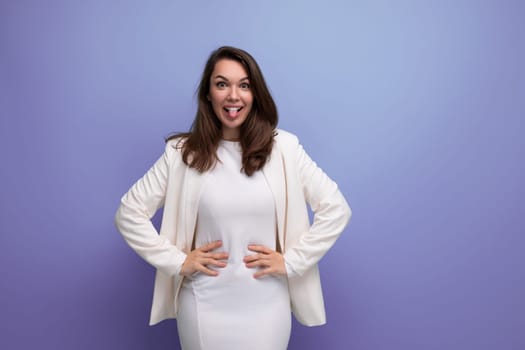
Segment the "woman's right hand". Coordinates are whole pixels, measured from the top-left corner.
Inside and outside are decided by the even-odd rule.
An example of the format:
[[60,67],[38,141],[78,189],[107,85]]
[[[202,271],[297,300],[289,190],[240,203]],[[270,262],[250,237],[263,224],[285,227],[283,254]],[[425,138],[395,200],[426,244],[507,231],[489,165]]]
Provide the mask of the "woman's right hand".
[[198,271],[210,276],[217,276],[218,272],[207,267],[210,265],[218,267],[225,267],[226,263],[223,259],[228,259],[228,252],[222,252],[212,253],[212,251],[222,246],[222,241],[216,241],[195,249],[188,254],[180,271],[180,275],[190,276]]

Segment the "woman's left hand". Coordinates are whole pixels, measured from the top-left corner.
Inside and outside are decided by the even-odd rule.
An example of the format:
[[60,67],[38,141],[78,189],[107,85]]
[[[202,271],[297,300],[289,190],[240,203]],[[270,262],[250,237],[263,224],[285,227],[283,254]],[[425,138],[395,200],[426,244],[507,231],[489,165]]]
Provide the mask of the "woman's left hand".
[[279,275],[284,276],[288,273],[286,273],[284,258],[280,253],[273,250],[265,246],[261,245],[249,245],[248,248],[251,252],[252,251],[258,254],[256,254],[245,256],[243,260],[247,268],[253,268],[258,267],[263,268],[254,274],[254,278],[258,278],[262,277],[266,275]]

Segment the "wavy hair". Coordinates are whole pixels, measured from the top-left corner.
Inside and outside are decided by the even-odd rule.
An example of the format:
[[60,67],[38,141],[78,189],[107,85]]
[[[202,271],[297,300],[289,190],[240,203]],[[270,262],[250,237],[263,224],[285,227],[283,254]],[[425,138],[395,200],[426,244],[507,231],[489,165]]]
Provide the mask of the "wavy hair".
[[249,176],[263,167],[270,155],[273,145],[273,139],[278,121],[277,108],[266,84],[262,73],[256,61],[250,54],[243,50],[228,46],[223,46],[212,52],[207,61],[197,90],[198,104],[196,115],[189,132],[176,134],[168,137],[166,141],[180,137],[181,141],[182,155],[184,163],[202,173],[211,169],[218,162],[217,149],[222,136],[222,124],[213,110],[211,103],[207,97],[210,91],[210,79],[217,62],[223,59],[230,59],[238,62],[243,66],[247,73],[253,98],[252,109],[240,129],[240,144],[242,148],[242,171]]

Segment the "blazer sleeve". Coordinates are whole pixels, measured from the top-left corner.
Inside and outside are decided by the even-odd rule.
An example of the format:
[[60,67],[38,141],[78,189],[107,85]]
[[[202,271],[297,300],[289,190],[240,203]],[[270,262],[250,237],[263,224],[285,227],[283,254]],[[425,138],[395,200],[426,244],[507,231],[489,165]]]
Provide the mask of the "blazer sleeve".
[[287,249],[284,256],[287,273],[289,278],[302,275],[319,261],[333,245],[348,223],[351,217],[351,210],[336,183],[329,178],[305,152],[301,144],[297,141],[295,148],[295,159],[302,188],[305,199],[314,213],[313,222],[308,231],[302,234],[297,244]]
[[165,152],[154,164],[143,177],[136,182],[122,198],[115,217],[115,223],[119,231],[129,246],[148,263],[152,265],[158,270],[169,276],[178,274],[186,258],[186,254],[179,249],[165,237],[158,233],[151,220],[156,211],[164,205],[170,167],[175,152],[177,152],[172,146],[173,141],[167,143]]

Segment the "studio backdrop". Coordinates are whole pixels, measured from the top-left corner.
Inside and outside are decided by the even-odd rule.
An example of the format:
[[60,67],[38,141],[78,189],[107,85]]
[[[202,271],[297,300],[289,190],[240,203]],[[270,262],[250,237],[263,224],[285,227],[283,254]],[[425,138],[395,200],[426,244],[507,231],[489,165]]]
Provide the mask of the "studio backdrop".
[[196,112],[195,92],[207,55],[218,46],[231,45],[245,49],[258,60],[279,110],[279,127],[294,133],[317,164],[336,181],[354,211],[352,221],[320,264],[328,321],[324,327],[306,328],[294,322],[289,349],[422,350],[525,349],[524,207],[525,27],[523,1],[430,1],[205,1],[30,1],[5,1],[0,3],[0,205],[0,349],[178,349],[175,319],[148,327],[155,271],[130,250],[114,227],[113,219],[121,197],[163,152],[165,135],[188,130]]

